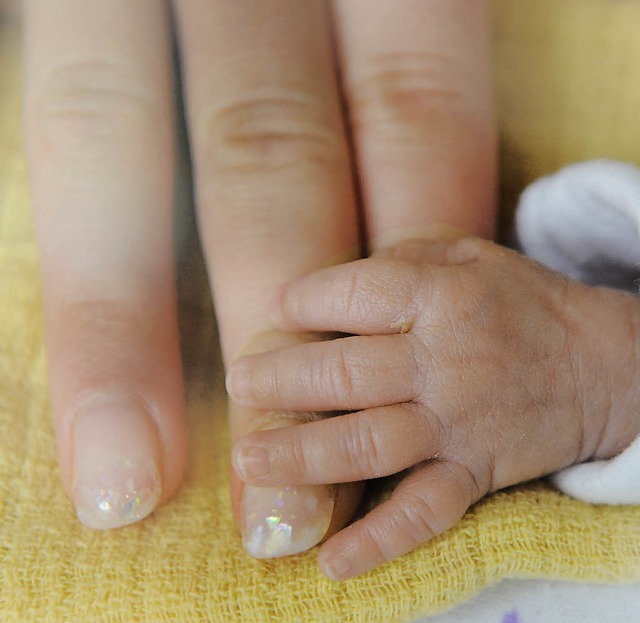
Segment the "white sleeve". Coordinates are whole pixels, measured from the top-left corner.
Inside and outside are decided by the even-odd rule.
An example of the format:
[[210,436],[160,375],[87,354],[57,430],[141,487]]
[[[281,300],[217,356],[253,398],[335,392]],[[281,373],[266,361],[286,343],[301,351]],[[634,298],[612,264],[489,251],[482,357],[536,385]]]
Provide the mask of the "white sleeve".
[[[594,285],[606,285],[638,293],[638,278],[640,274],[640,169],[634,165],[602,160],[568,166],[554,175],[541,178],[529,186],[522,195],[516,214],[516,233],[521,250],[530,257],[572,278]],[[568,495],[591,503],[614,504],[640,504],[640,435],[629,447],[610,460],[590,462],[569,467],[553,475],[552,480],[559,489]]]
[[558,472],[552,476],[553,483],[562,491],[568,495],[591,503],[602,504],[640,504],[640,435],[631,445],[620,454],[610,460],[589,462],[569,467]]

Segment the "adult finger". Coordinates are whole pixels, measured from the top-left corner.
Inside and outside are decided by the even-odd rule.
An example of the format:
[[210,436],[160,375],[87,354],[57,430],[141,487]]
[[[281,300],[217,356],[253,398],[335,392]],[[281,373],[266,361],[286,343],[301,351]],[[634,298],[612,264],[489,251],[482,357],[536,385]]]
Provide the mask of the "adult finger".
[[369,239],[373,248],[415,235],[425,227],[437,223],[446,223],[483,236],[491,236],[493,229],[495,162],[495,135],[490,96],[491,88],[484,0],[402,0],[398,2],[383,0],[334,0],[345,87],[358,157]]
[[349,155],[331,58],[330,39],[323,1],[299,3],[295,0],[251,0],[236,4],[221,0],[176,0],[185,65],[190,134],[195,160],[199,223],[213,287],[225,360],[230,363],[251,338],[272,328],[268,307],[278,286],[310,270],[358,255],[357,224]]
[[[330,34],[323,1],[282,0],[230,2],[226,0],[175,0],[186,73],[189,126],[195,162],[199,222],[213,290],[225,362],[228,366],[241,352],[251,352],[273,326],[267,312],[278,286],[307,271],[358,255],[357,225],[350,161],[332,59]],[[286,555],[312,546],[323,537],[330,519],[306,522],[310,529],[298,540],[290,522],[272,522],[274,504],[289,504],[292,497],[283,489],[268,492],[258,501],[256,487],[239,491],[240,482],[233,478],[232,499],[244,533],[244,545],[254,557]],[[264,425],[265,412],[233,406],[229,416],[233,439]],[[325,490],[296,492],[325,514],[330,505],[325,504]],[[336,493],[333,516],[340,515],[339,506],[355,508],[356,498]],[[289,340],[279,333],[269,338],[269,348],[276,348]]]
[[29,0],[26,5],[26,124],[30,182],[40,256],[51,400],[63,482],[75,503],[79,519],[92,528],[111,528],[135,521],[152,511],[158,502],[176,490],[185,467],[185,443],[172,250],[173,140],[169,31],[166,7],[155,0],[111,0]]
[[483,495],[470,471],[460,464],[444,460],[435,460],[418,468],[400,483],[389,500],[385,501],[361,519],[332,537],[322,547],[318,557],[320,568],[331,580],[342,580],[361,574],[407,553],[453,526],[473,503]]
[[270,409],[285,409],[297,411],[318,411],[362,409],[411,401],[420,393],[427,363],[423,354],[417,351],[412,336],[404,335],[388,336],[353,337],[302,345],[245,357],[233,363],[227,376],[227,388],[232,398],[241,405]]
[[233,459],[236,470],[245,482],[260,486],[288,483],[295,484],[323,484],[365,480],[390,475],[412,466],[436,454],[442,448],[443,438],[437,419],[429,417],[424,408],[411,403],[386,407],[380,407],[288,428],[252,433],[241,439],[234,447]]

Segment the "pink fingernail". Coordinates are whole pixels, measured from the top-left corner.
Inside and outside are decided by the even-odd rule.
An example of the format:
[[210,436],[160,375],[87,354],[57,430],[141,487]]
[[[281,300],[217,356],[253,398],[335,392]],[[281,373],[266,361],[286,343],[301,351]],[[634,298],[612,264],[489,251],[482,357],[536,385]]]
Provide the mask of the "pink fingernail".
[[280,328],[284,327],[285,323],[282,309],[284,294],[288,284],[283,284],[277,288],[273,297],[269,305],[269,316],[274,326]]
[[321,563],[321,568],[324,574],[330,579],[336,581],[345,579],[352,573],[352,563],[344,556],[340,555],[335,558],[327,562]]
[[243,366],[233,365],[227,375],[225,381],[226,388],[229,395],[232,399],[242,405],[250,396],[251,392],[251,379],[246,369]]
[[73,495],[77,516],[82,523],[93,529],[108,529],[123,526],[142,519],[154,510],[161,495],[161,479],[159,465],[160,452],[155,423],[142,403],[135,400],[119,400],[112,402],[106,398],[83,403],[73,419],[73,468],[74,472]]
[[235,466],[240,476],[243,480],[264,476],[270,471],[270,461],[268,449],[260,447],[242,447],[236,452],[235,459]]

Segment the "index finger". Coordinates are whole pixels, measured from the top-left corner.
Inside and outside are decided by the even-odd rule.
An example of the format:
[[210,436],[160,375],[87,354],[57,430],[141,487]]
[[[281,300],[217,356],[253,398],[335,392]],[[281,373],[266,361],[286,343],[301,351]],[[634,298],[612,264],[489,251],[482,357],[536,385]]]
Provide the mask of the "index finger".
[[155,0],[58,0],[31,0],[25,3],[25,119],[31,195],[40,260],[52,413],[58,445],[61,476],[81,521],[94,528],[116,527],[143,517],[178,488],[186,462],[182,377],[178,339],[172,245],[173,145],[169,26],[166,5]]

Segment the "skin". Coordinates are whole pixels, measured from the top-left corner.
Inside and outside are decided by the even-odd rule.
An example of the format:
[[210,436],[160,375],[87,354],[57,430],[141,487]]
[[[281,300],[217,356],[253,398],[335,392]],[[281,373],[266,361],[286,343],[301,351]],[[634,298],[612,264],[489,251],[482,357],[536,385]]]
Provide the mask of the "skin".
[[[377,478],[407,470],[390,499],[325,542],[318,557],[323,571],[332,579],[345,579],[364,572],[405,553],[453,526],[473,503],[490,492],[559,470],[573,463],[610,458],[629,445],[640,431],[637,405],[640,400],[638,337],[640,329],[640,306],[636,298],[625,293],[577,284],[493,243],[451,230],[426,239],[403,242],[348,265],[322,270],[296,280],[283,289],[272,315],[280,328],[290,331],[338,331],[352,336],[246,357],[232,364],[226,382],[233,399],[246,406],[275,409],[355,412],[291,428],[253,433],[240,440],[233,449],[234,466],[253,485],[332,483]],[[243,456],[254,457],[243,469]]]
[[[196,186],[198,221],[216,305],[224,362],[228,366],[241,355],[314,339],[314,335],[285,335],[269,319],[270,304],[281,285],[316,268],[348,260],[442,221],[489,238],[494,225],[495,131],[492,117],[485,10],[481,0],[403,0],[402,6],[382,0],[244,0],[175,0],[172,4],[176,16]],[[165,3],[154,0],[25,0],[25,123],[31,194],[41,265],[51,404],[62,481],[72,500],[79,464],[93,458],[106,430],[116,444],[118,431],[158,463],[162,504],[179,488],[187,461],[172,248],[172,217],[174,144],[169,16]],[[265,411],[233,403],[230,407],[231,436],[235,440],[264,423]],[[357,488],[340,487],[331,532],[344,525],[357,503]],[[231,486],[234,511],[240,522],[242,483],[234,471]],[[100,459],[107,466],[110,452],[101,449]],[[136,414],[135,432],[124,429]]]

